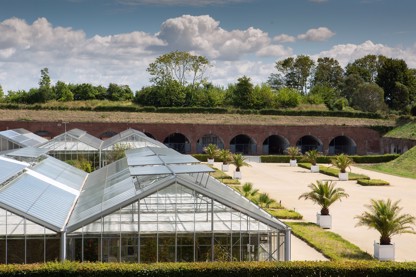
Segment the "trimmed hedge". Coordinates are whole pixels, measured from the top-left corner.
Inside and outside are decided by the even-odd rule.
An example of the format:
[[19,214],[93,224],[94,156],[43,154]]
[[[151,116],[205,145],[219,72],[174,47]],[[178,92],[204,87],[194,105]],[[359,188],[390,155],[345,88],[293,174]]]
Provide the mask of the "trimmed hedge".
[[70,277],[97,276],[116,276],[157,277],[161,276],[168,277],[196,277],[249,277],[260,276],[264,277],[285,276],[304,276],[317,277],[336,276],[347,277],[351,276],[356,277],[388,277],[392,276],[401,277],[411,277],[416,276],[416,262],[410,262],[397,263],[393,262],[361,261],[322,262],[295,261],[297,262],[229,262],[197,263],[157,263],[153,264],[121,263],[80,263],[72,262],[39,264],[19,265],[4,265],[0,266],[0,276],[66,276]]
[[390,183],[384,180],[376,179],[366,180],[362,179],[358,179],[357,182],[357,184],[359,184],[363,186],[386,186],[390,185]]
[[266,209],[268,208],[264,209],[270,214],[275,217],[281,219],[294,219],[299,220],[303,218],[303,216],[299,213],[295,211],[291,210],[283,209]]
[[[383,163],[388,162],[397,158],[401,155],[397,154],[386,154],[384,155],[370,155],[360,156],[356,155],[348,156],[356,163]],[[261,155],[260,158],[262,163],[289,163],[290,157],[287,155]],[[326,164],[331,163],[331,160],[335,158],[335,156],[318,156],[317,161],[318,163],[322,163]],[[302,156],[298,156],[296,160],[300,161],[302,160]]]
[[363,118],[380,119],[384,117],[377,113],[358,112],[346,111],[332,111],[310,110],[291,110],[269,109],[263,109],[258,112],[263,115],[275,115],[298,116],[307,116],[330,117],[342,117],[359,118]]
[[[320,165],[319,168],[319,173],[321,173],[329,176],[338,177],[339,171],[340,170],[334,167],[328,167]],[[370,179],[367,175],[349,172],[349,180]],[[298,163],[298,166],[304,168],[309,169],[311,168],[311,164],[309,163]]]

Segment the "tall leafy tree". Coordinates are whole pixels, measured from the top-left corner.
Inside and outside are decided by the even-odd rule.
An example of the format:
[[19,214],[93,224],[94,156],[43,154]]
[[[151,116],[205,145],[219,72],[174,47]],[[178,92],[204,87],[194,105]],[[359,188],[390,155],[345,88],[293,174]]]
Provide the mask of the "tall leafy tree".
[[304,94],[306,94],[309,88],[309,83],[310,79],[314,66],[314,61],[308,56],[304,55],[300,55],[295,58],[291,57],[285,59],[277,62],[275,66],[279,74],[275,75],[270,76],[275,78],[277,78],[276,83],[284,83],[287,87],[296,89],[300,91]]
[[55,93],[56,100],[65,102],[66,101],[72,101],[74,100],[74,96],[70,89],[68,85],[61,81],[58,81],[53,88],[53,89]]
[[323,85],[328,86],[334,88],[338,88],[342,84],[344,72],[342,67],[341,67],[336,59],[328,57],[324,57],[322,58],[318,58],[314,76],[313,81],[313,85]]
[[120,101],[129,100],[133,99],[133,93],[128,85],[119,85],[112,83],[110,83],[106,92],[107,94],[107,99],[114,101]]
[[351,63],[346,66],[346,75],[350,75],[355,74],[361,77],[365,82],[372,83],[376,82],[377,75],[380,68],[385,61],[386,57],[381,55],[367,55],[358,59]]
[[351,100],[351,106],[356,109],[367,112],[373,112],[382,111],[386,110],[386,105],[384,102],[384,93],[383,89],[376,84],[372,83],[364,83],[359,85],[357,89],[353,93]]
[[[398,103],[395,99],[407,100],[403,97],[395,95],[397,93],[401,93],[404,91],[397,88],[397,82],[407,87],[412,85],[411,72],[408,67],[405,61],[400,59],[395,59],[387,58],[382,65],[379,70],[377,75],[376,82],[379,86],[383,88],[384,92],[384,98],[386,103],[391,109],[398,110],[402,109],[402,105]],[[404,103],[407,105],[408,103]]]
[[2,87],[0,84],[0,102],[3,101],[4,97],[4,92]]
[[168,81],[173,80],[177,81],[181,86],[190,85],[194,87],[197,86],[205,80],[204,74],[211,64],[205,57],[201,56],[193,55],[187,52],[175,51],[160,56],[152,63],[148,66],[147,70],[152,77],[150,80],[155,84],[162,84]]
[[[365,81],[357,74],[350,74],[344,78],[342,85],[341,83],[340,91],[340,95],[346,98],[351,104],[352,98],[352,97],[360,85],[365,83]],[[383,94],[384,96],[384,91]]]
[[236,107],[244,108],[245,109],[252,108],[254,89],[254,87],[252,83],[250,78],[246,76],[242,76],[244,77],[239,78],[233,90],[233,105]]

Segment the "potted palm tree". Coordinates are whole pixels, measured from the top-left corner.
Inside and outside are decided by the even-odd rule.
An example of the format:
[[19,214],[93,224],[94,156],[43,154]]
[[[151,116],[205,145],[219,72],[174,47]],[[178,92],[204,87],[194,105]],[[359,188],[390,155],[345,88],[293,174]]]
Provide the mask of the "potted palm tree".
[[232,155],[232,163],[236,168],[234,174],[234,178],[236,179],[240,179],[242,178],[242,174],[241,173],[240,168],[244,166],[250,166],[246,161],[245,163],[245,159],[242,154],[236,154]]
[[380,234],[380,243],[374,242],[374,257],[379,260],[395,260],[395,249],[394,244],[391,244],[391,238],[393,235],[405,233],[411,233],[416,234],[412,226],[415,224],[415,217],[409,214],[400,214],[402,209],[398,205],[400,201],[393,202],[389,199],[385,200],[377,200],[371,199],[371,204],[366,206],[369,210],[356,217],[358,220],[357,226],[365,226],[377,230]]
[[215,158],[218,154],[219,149],[218,149],[217,145],[213,144],[208,144],[207,146],[203,148],[203,150],[208,156],[208,164],[213,165],[214,163]]
[[353,162],[353,160],[351,158],[344,154],[340,154],[333,159],[331,161],[332,165],[338,168],[340,171],[338,176],[340,181],[348,181],[348,172],[346,172],[346,170],[348,167],[351,171],[351,168],[350,167]]
[[232,153],[227,149],[220,149],[218,153],[218,158],[221,159],[222,163],[221,171],[227,172],[229,168],[229,162],[231,162],[232,158]]
[[294,146],[289,146],[291,147],[286,148],[285,152],[290,156],[290,166],[297,166],[297,163],[296,156],[300,155],[301,153],[298,147]]
[[325,228],[330,229],[332,225],[332,218],[329,212],[329,206],[335,202],[345,197],[349,197],[343,188],[335,188],[335,183],[331,181],[321,181],[317,180],[315,184],[313,183],[309,184],[310,191],[306,192],[299,196],[299,199],[303,198],[307,201],[309,199],[320,206],[321,208],[320,214],[317,214],[317,223],[321,228]]
[[311,163],[311,172],[315,173],[318,172],[319,172],[319,165],[317,165],[317,159],[320,154],[316,149],[312,149],[314,150],[307,151],[304,156],[303,158],[303,162],[304,161]]

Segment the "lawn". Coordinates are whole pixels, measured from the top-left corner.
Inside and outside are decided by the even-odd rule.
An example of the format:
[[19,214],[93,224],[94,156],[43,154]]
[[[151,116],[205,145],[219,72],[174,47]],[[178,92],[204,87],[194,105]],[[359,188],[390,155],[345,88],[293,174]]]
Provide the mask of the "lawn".
[[373,260],[372,256],[355,245],[347,241],[337,234],[323,229],[313,223],[299,222],[284,222],[292,228],[293,234],[321,253],[326,257],[334,261],[347,260]]
[[416,179],[416,147],[409,150],[396,159],[392,161],[385,163],[369,165],[356,165],[363,168],[389,174],[403,177],[412,178]]

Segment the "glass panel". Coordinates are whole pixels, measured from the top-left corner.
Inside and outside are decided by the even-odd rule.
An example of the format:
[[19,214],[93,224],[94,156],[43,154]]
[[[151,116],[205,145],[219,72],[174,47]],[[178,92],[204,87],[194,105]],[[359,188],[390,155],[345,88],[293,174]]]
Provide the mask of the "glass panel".
[[211,254],[212,250],[211,246],[212,240],[212,234],[197,234],[196,237],[196,250],[195,248],[196,254],[196,261],[204,262],[208,262],[212,261],[212,256]]
[[193,234],[182,234],[177,236],[177,261],[180,262],[193,262],[194,260],[194,239]]
[[27,263],[31,263],[44,262],[44,246],[45,242],[44,237],[40,237],[38,238],[33,238],[27,239],[27,254],[26,261]]
[[24,263],[25,261],[25,241],[23,235],[22,237],[18,237],[8,238],[7,243],[8,248],[7,255],[7,262],[10,263]]
[[140,241],[140,247],[141,245],[140,252],[140,262],[143,263],[152,263],[157,262],[157,239],[156,234],[152,234],[154,235],[145,235],[141,236]]
[[159,257],[158,262],[175,262],[175,238],[174,234],[170,235],[159,235],[159,239],[158,244],[159,249],[158,253]]

